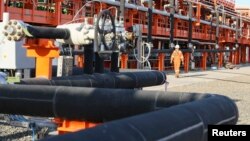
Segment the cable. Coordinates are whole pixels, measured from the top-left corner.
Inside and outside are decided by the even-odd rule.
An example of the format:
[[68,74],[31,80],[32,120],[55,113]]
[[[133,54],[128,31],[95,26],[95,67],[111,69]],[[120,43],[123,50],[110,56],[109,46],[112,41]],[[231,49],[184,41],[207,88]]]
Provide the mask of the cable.
[[88,4],[92,3],[93,2],[99,2],[101,7],[101,12],[102,10],[102,5],[100,1],[98,0],[91,0],[93,1],[89,1],[82,6],[76,13],[72,20],[72,21],[75,20],[75,19],[78,15],[80,12],[81,11],[82,11],[84,7]]
[[143,63],[147,62],[150,56],[151,52],[151,45],[149,43],[143,42],[142,47],[146,47],[145,46],[147,47],[149,51],[147,56],[146,57],[142,56],[140,57],[144,60],[142,61],[138,58],[137,57],[135,51],[135,49],[133,50],[134,56],[139,63]]

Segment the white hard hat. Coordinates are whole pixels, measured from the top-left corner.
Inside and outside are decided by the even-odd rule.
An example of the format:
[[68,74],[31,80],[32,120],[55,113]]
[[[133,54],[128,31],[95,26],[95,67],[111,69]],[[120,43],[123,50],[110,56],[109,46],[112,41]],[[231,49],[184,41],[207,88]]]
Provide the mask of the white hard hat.
[[181,47],[177,44],[175,47],[175,49],[179,49]]

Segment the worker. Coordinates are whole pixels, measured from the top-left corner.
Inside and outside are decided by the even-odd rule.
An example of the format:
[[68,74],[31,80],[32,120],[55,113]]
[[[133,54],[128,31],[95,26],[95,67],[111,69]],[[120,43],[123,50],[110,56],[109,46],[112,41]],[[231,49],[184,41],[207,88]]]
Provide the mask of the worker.
[[178,44],[177,46],[176,44],[175,49],[172,54],[171,57],[171,63],[170,61],[171,65],[174,61],[174,63],[175,77],[177,78],[179,77],[180,69],[181,61],[183,65],[184,63],[184,59],[182,51],[179,50],[180,46]]

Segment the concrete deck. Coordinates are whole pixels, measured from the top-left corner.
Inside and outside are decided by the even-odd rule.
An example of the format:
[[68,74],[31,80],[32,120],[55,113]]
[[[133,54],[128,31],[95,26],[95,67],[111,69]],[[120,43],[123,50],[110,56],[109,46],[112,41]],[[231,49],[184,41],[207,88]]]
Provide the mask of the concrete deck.
[[[247,65],[242,66],[238,69],[230,70],[223,69],[219,70],[199,72],[192,72],[185,74],[181,74],[181,78],[175,78],[173,73],[167,76],[169,84],[166,91],[187,92],[208,93],[224,95],[229,97],[236,102],[239,109],[239,120],[238,124],[250,124],[250,64],[245,64]],[[165,91],[165,84],[160,86],[150,87],[144,88],[144,90],[158,90]]]

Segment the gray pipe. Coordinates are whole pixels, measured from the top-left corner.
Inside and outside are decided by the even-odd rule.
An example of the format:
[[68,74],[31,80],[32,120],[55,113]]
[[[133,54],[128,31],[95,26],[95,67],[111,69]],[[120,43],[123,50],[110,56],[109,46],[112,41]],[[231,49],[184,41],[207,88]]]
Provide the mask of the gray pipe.
[[[172,107],[157,111],[140,115],[102,124],[94,128],[89,129],[65,135],[53,137],[41,141],[73,141],[71,140],[79,141],[77,140],[88,141],[132,141],[207,141],[207,135],[208,125],[236,124],[238,117],[238,113],[237,108],[233,101],[223,96],[213,95],[204,99],[174,106]],[[165,97],[171,96],[168,98],[174,100],[178,100],[174,98],[171,98],[172,94],[168,94]]]
[[[145,12],[149,11],[148,10],[148,8],[142,6],[126,3],[125,6],[126,8],[133,9]],[[155,14],[159,14],[165,16],[170,16],[170,12],[169,14],[168,12],[155,9],[153,9],[153,13]],[[120,6],[120,2],[118,1],[102,0],[99,1],[105,3],[112,5],[119,6]],[[175,14],[174,17],[180,19],[189,21],[187,20],[190,19],[186,16],[181,15],[177,14]],[[220,25],[220,27],[233,30],[237,30],[235,29],[225,25]],[[204,24],[210,25],[210,22],[202,20],[200,22]],[[193,21],[196,21],[196,18],[192,18]],[[213,24],[213,26],[216,26],[216,24]]]

